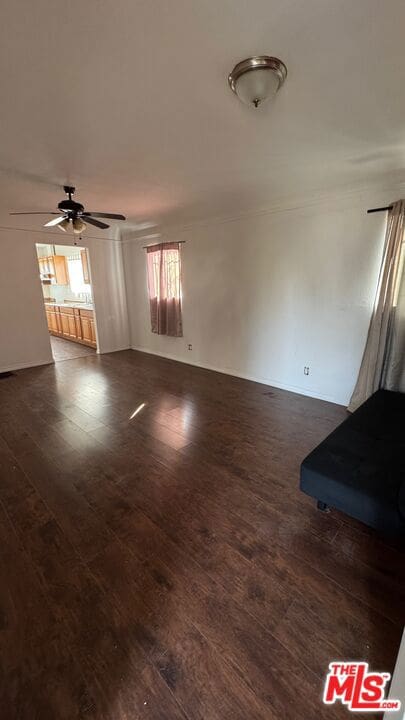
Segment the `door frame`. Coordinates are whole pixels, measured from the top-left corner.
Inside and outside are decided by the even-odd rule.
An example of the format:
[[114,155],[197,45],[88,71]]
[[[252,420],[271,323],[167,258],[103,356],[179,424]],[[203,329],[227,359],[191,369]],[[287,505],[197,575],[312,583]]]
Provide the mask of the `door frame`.
[[[99,345],[99,339],[97,321],[97,315],[94,294],[93,280],[92,276],[90,250],[86,245],[69,244],[36,242],[35,246],[38,276],[41,287],[42,304],[46,326],[48,334],[50,351],[53,363],[58,362],[53,356],[51,340],[51,334],[49,327],[46,307],[45,306],[46,299],[43,293],[43,284],[41,279],[38,249],[43,246],[53,247],[55,253],[55,247],[60,247],[72,250],[72,255],[76,251],[80,254],[81,250],[86,250],[88,277],[89,275],[89,284],[91,289],[93,320],[94,326],[96,347],[94,349],[96,354],[100,354]],[[79,345],[81,344],[87,347],[91,347],[86,343],[67,338],[61,335],[61,337],[69,342],[74,342]],[[74,315],[73,316],[75,323],[78,316]]]

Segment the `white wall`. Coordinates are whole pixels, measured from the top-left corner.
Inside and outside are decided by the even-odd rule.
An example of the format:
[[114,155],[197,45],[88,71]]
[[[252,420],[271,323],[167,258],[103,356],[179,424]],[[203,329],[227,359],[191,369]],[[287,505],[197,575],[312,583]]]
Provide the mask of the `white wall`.
[[[35,243],[51,243],[54,238],[48,233],[32,233],[24,231],[0,229],[0,372],[51,362],[52,358],[44,308]],[[83,237],[79,244],[88,247],[97,323],[99,351],[103,353],[123,349],[129,346],[129,334],[124,275],[123,271],[121,243],[114,240]],[[64,244],[68,245],[69,241],[64,239]]]
[[[144,238],[124,239],[124,257],[132,347],[310,395],[346,405],[352,391],[362,356],[375,292],[385,225],[385,214],[366,215],[365,209],[382,198],[360,198],[355,202],[277,212],[174,231],[162,231],[162,240],[183,240],[183,308],[184,338],[171,338],[151,334],[146,282],[145,252],[141,247],[151,241]],[[304,376],[303,367],[310,366],[310,376]],[[186,348],[192,342],[192,352]]]

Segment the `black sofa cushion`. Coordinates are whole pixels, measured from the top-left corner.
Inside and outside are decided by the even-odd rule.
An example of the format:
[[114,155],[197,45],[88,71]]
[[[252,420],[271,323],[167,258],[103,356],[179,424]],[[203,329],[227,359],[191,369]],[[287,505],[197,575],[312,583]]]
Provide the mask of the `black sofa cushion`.
[[405,394],[383,390],[379,390],[351,415],[313,451],[306,457],[301,466],[300,488],[309,495],[385,533],[394,534],[405,534]]

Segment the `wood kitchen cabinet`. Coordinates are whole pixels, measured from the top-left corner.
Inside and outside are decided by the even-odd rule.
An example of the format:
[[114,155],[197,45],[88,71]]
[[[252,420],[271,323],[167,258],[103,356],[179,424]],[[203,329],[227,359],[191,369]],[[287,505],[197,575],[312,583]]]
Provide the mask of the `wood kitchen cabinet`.
[[67,264],[66,257],[60,255],[56,255],[52,257],[54,269],[55,284],[62,285],[67,285],[69,281]]
[[49,258],[47,257],[41,257],[38,259],[41,277],[49,275],[50,271],[49,266]]
[[76,326],[74,312],[74,308],[61,306],[59,309],[60,315],[62,335],[68,339],[77,339]]
[[82,337],[83,341],[84,341],[91,345],[96,345],[95,325],[94,320],[94,315],[92,311],[82,309],[84,310],[80,310],[80,314]]
[[49,330],[52,334],[59,335],[61,334],[60,323],[59,312],[57,312],[53,306],[48,305],[46,308],[46,312],[48,327]]
[[66,257],[62,255],[53,255],[55,256],[42,257],[38,258],[41,279],[46,279],[50,280],[51,284],[67,285],[69,281]]
[[49,304],[45,304],[48,327],[50,334],[55,335],[96,348],[96,336],[94,316],[93,310],[84,309],[75,307],[64,306],[60,306]]
[[39,269],[41,278],[42,280],[45,273],[45,258],[41,257],[39,258],[38,259]]
[[84,283],[89,284],[90,284],[90,278],[89,267],[87,249],[84,249],[80,251],[82,265],[83,273]]

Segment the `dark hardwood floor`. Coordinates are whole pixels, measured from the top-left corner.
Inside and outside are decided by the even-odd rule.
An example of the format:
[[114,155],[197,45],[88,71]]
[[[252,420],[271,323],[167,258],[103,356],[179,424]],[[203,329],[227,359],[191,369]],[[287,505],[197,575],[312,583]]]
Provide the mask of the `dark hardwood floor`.
[[96,351],[94,348],[69,340],[63,338],[50,335],[50,340],[53,359],[56,362],[94,355]]
[[107,720],[323,720],[350,717],[342,706],[322,706],[321,697],[327,665],[333,659],[366,659],[374,669],[392,671],[405,615],[404,555],[400,548],[336,512],[322,513],[298,489],[299,465],[304,456],[346,416],[343,407],[132,351],[86,357],[20,372],[0,381],[0,623],[1,718],[9,720]]

